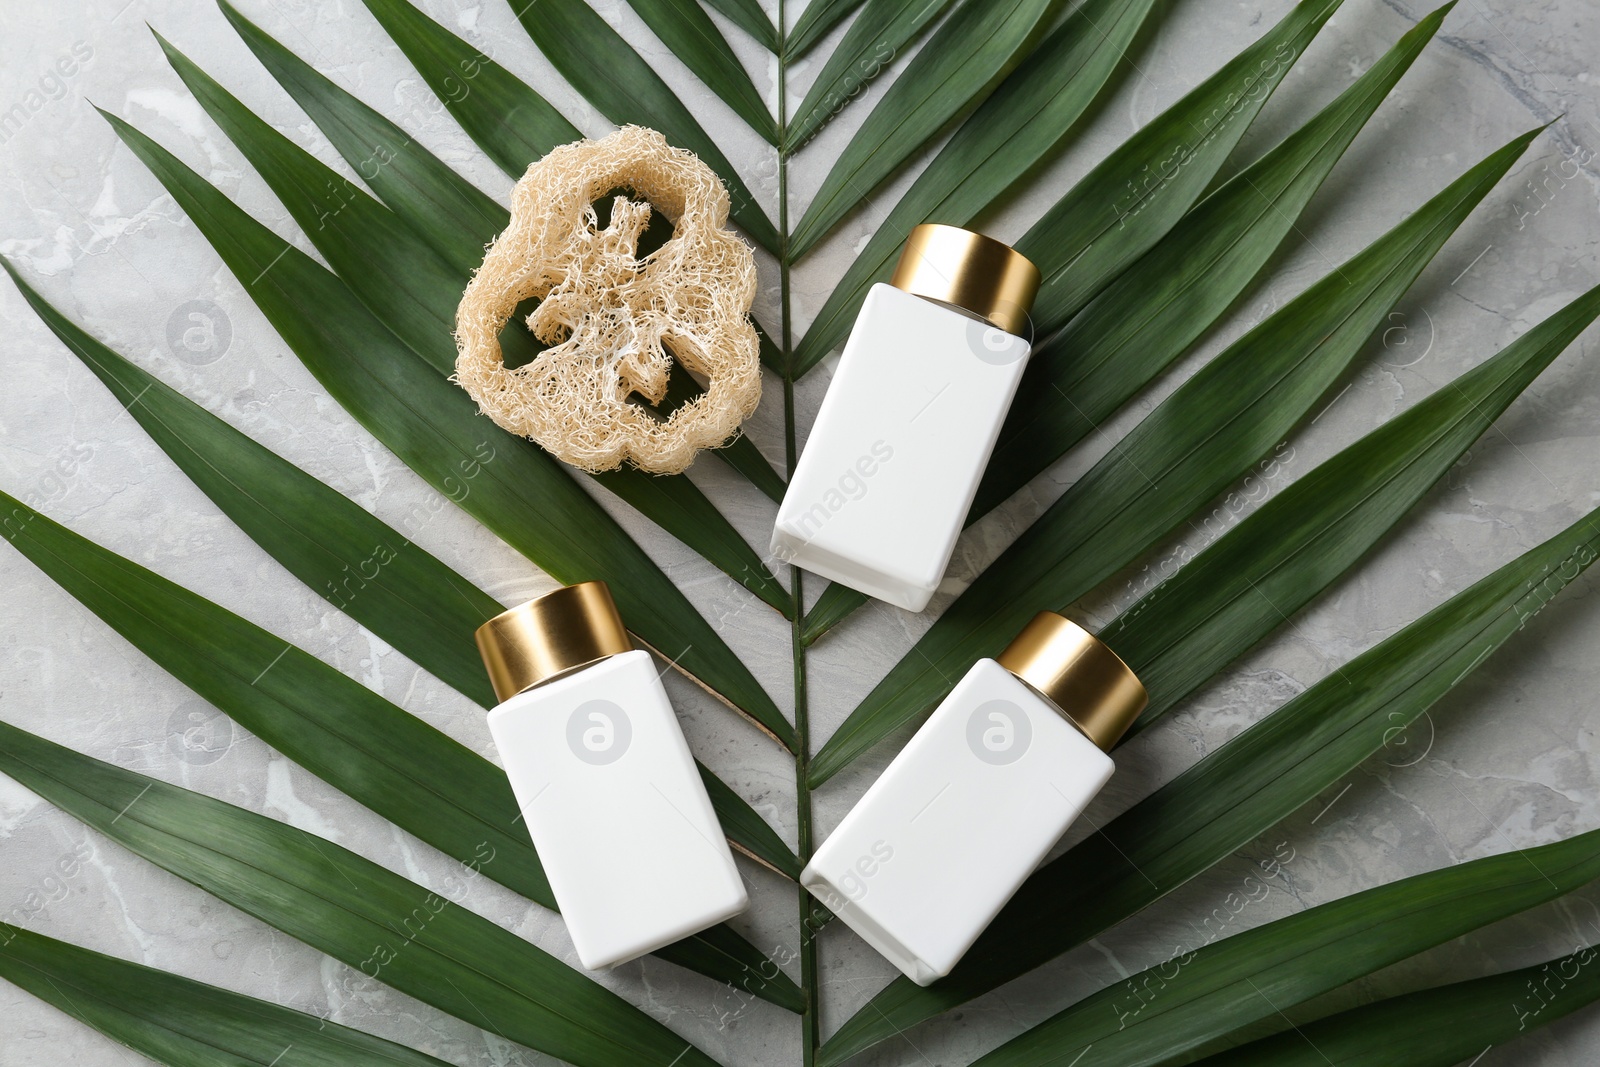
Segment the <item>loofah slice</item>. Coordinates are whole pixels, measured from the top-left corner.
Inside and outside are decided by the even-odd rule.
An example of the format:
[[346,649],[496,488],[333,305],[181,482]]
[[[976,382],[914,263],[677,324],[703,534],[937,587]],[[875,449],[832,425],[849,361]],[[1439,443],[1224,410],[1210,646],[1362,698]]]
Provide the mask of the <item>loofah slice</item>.
[[[755,294],[756,274],[752,250],[726,226],[730,198],[715,173],[692,153],[673,147],[656,131],[630,125],[602,139],[564,144],[530,166],[513,191],[511,224],[492,245],[458,306],[456,381],[474,397],[481,410],[507,431],[531,438],[564,461],[589,471],[613,470],[626,461],[655,473],[679,473],[689,466],[700,449],[725,444],[756,408],[760,397],[759,341],[747,315]],[[540,299],[527,325],[548,348],[525,367],[506,368],[497,337],[521,300]],[[656,405],[663,399],[674,357],[707,385],[706,392],[664,418],[630,398],[635,393]],[[661,249],[638,259],[637,244],[650,218],[654,204],[676,227]],[[608,225],[601,230],[592,203],[617,188],[628,189],[649,204],[618,196]]]

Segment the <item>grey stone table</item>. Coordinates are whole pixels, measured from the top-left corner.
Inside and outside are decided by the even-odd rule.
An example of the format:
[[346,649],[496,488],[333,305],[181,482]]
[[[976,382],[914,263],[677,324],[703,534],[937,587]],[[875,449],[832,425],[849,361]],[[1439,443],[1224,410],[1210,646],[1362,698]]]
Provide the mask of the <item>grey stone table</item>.
[[[436,496],[331,402],[275,335],[197,231],[92,110],[91,101],[145,129],[280,233],[308,247],[276,200],[180,85],[143,23],[150,22],[281,130],[344,170],[326,141],[262,70],[213,6],[180,0],[73,0],[0,9],[0,250],[57,305],[119,351],[394,524],[418,507],[431,516],[416,540],[508,603],[551,588],[551,581]],[[1483,359],[1596,281],[1600,133],[1600,13],[1589,0],[1464,0],[1320,194],[1272,273],[1158,393],[1515,133],[1563,115],[1427,270],[1335,402],[1292,443],[1291,478]],[[1600,827],[1594,703],[1600,684],[1600,608],[1589,576],[1389,752],[1151,911],[1023,979],[862,1059],[865,1064],[961,1064],[1083,994],[1164,959],[1177,938],[1274,851],[1293,855],[1264,897],[1235,919],[1238,930],[1404,876]],[[1090,814],[1098,824],[1377,640],[1564,526],[1599,500],[1600,372],[1590,335],[1548,371],[1368,562],[1120,757],[1121,772]],[[46,513],[311,651],[477,750],[492,753],[482,714],[293,580],[218,513],[7,287],[0,285],[6,387],[0,391],[0,489],[37,498]],[[291,764],[199,701],[8,548],[0,549],[0,717],[104,760],[221,798],[342,843],[415,880],[438,886],[453,864]],[[132,856],[6,779],[0,782],[0,916],[32,929],[335,1019],[473,1066],[544,1060],[374,983]],[[1172,0],[1129,74],[1071,148],[984,226],[1012,239],[1098,158],[1289,10],[1288,0]],[[249,16],[500,198],[510,185],[470,144],[355,0],[241,0]],[[798,1063],[795,1019],[654,961],[626,965],[602,980],[728,1064]],[[1516,967],[1600,940],[1600,887],[1446,946],[1361,983],[1360,996]],[[1268,107],[1241,151],[1260,151],[1362,72],[1423,10],[1414,0],[1349,0]],[[609,503],[783,704],[790,689],[787,633],[778,619],[627,509]],[[813,717],[820,742],[950,600],[942,595],[927,617],[872,606],[811,657]],[[694,749],[793,840],[792,766],[753,731],[676,678],[671,686]],[[10,986],[0,984],[0,1066],[122,1064],[138,1057]],[[502,0],[422,0],[428,12],[539,88],[588,133],[608,128],[533,49]],[[947,592],[954,593],[1154,402],[1146,398],[962,540]],[[777,193],[772,156],[615,0],[598,5],[691,102],[771,210]],[[891,968],[846,930],[822,938],[826,1030],[831,1031],[891,977]],[[1563,1067],[1600,1062],[1600,1014],[1588,1010],[1475,1062]],[[884,211],[877,202],[851,218],[797,274],[795,305],[803,324]],[[798,943],[793,894],[772,874],[745,866],[757,904],[737,923],[756,944],[786,959]],[[464,903],[563,958],[574,959],[559,919],[480,879]],[[756,546],[765,545],[773,508],[713,462],[693,474]],[[868,92],[796,160],[791,181],[802,206],[882,86]],[[825,834],[886,763],[887,745],[819,793],[816,818]],[[774,462],[782,461],[780,393],[773,381],[749,434]],[[1100,619],[1122,604],[1152,556],[1081,612]],[[830,374],[824,365],[799,390],[800,423],[808,425]],[[772,97],[773,61],[740,42],[759,86]],[[765,262],[758,311],[773,322],[777,273]],[[818,67],[795,72],[801,91]]]

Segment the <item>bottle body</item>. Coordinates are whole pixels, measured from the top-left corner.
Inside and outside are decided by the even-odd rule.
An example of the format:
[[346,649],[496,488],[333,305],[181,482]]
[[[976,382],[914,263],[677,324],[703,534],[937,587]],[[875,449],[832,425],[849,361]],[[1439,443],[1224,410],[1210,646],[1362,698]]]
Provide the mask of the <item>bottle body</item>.
[[1030,342],[953,308],[879,282],[870,289],[781,504],[772,541],[772,552],[793,564],[908,610],[922,611],[943,576],[1026,363]]
[[637,650],[620,653],[509,698],[489,713],[489,726],[582,965],[598,970],[631,960],[733,916],[746,907],[747,894],[677,720],[648,653]]
[[947,974],[1110,777],[1114,763],[1056,708],[992,659],[977,662],[814,855],[801,882],[864,939],[921,986]]

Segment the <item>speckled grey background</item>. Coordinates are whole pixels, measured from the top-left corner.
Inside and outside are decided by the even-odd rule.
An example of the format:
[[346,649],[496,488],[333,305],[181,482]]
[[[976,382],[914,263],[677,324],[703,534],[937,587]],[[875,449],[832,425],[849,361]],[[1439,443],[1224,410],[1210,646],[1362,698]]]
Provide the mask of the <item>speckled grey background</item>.
[[[1,136],[0,250],[71,317],[172,385],[393,523],[435,495],[329,401],[276,336],[194,228],[92,110],[91,101],[145,129],[276,230],[308,248],[280,205],[180,86],[143,23],[155,26],[280,129],[348,173],[321,135],[266,75],[210,4],[172,0],[75,0],[0,9],[0,112],[22,102],[28,120]],[[1336,401],[1294,442],[1290,478],[1477,363],[1596,281],[1600,132],[1600,14],[1588,0],[1464,0],[1318,196],[1272,273],[1158,393],[1515,133],[1563,115],[1425,273]],[[1020,981],[863,1058],[869,1064],[961,1064],[1085,993],[1165,958],[1176,935],[1276,851],[1293,856],[1267,896],[1236,919],[1239,930],[1395,878],[1600,827],[1593,706],[1600,683],[1600,607],[1587,576],[1402,741],[1258,841],[1141,916]],[[1366,564],[1120,757],[1121,772],[1090,814],[1100,823],[1344,661],[1595,506],[1600,374],[1592,335],[1562,356]],[[50,516],[294,641],[476,749],[492,755],[481,713],[300,586],[236,529],[178,472],[7,286],[0,286],[6,340],[0,406],[0,488],[39,497]],[[438,886],[454,865],[291,764],[200,702],[9,549],[0,549],[0,716],[116,764],[216,796],[333,839],[423,883]],[[547,1060],[370,982],[108,843],[14,784],[0,779],[0,916],[49,934],[366,1028],[467,1066]],[[1105,152],[1284,14],[1289,0],[1169,0],[1129,74],[1070,149],[983,226],[1012,239]],[[453,124],[357,0],[240,0],[245,13],[500,198],[510,186]],[[601,979],[727,1064],[798,1063],[795,1018],[652,960],[625,966]],[[1244,158],[1289,130],[1357,76],[1423,12],[1412,0],[1347,0],[1244,142]],[[1600,940],[1599,888],[1439,949],[1361,984],[1362,995],[1506,969]],[[778,618],[625,508],[607,501],[787,707],[790,682],[787,631]],[[875,605],[813,651],[812,714],[820,743],[949,600],[942,596],[923,618]],[[687,685],[670,680],[693,748],[793,840],[793,773],[776,748]],[[139,1058],[9,985],[0,985],[0,1066],[123,1064]],[[502,1],[422,0],[427,11],[539,88],[588,133],[607,128],[535,51]],[[771,209],[777,190],[773,157],[659,45],[620,1],[597,5],[686,97]],[[962,541],[948,587],[954,592],[1154,402],[1146,397]],[[509,603],[552,583],[462,514],[442,509],[416,540]],[[822,938],[827,1032],[891,978],[891,968],[846,930]],[[797,273],[795,307],[804,324],[907,179],[900,179],[846,223]],[[1590,1010],[1474,1062],[1569,1067],[1600,1062],[1600,1016]],[[737,924],[760,946],[787,958],[799,942],[793,891],[775,876],[745,864],[756,904]],[[465,904],[571,961],[560,920],[479,879]],[[755,545],[765,547],[773,507],[714,461],[692,473]],[[804,151],[791,170],[799,208],[877,96],[880,83]],[[887,745],[820,792],[816,816],[824,833],[883,767]],[[780,393],[772,381],[749,435],[781,463]],[[220,326],[199,355],[170,340],[198,309]],[[1155,555],[1117,579],[1081,615],[1104,620]],[[729,30],[771,97],[775,62]],[[828,380],[826,366],[803,382],[799,407],[806,425]],[[775,323],[776,273],[767,262],[757,311]],[[75,48],[91,57],[59,86],[46,73]],[[52,882],[54,864],[84,854],[76,875]],[[799,92],[816,73],[816,61],[794,71]]]

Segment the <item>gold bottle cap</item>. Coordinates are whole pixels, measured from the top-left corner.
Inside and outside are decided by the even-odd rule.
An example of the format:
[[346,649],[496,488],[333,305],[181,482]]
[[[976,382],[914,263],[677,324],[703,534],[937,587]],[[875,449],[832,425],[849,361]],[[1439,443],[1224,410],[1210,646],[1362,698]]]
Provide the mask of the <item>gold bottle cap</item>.
[[997,658],[998,663],[1050,700],[1099,748],[1109,751],[1149,702],[1147,692],[1133,672],[1109,647],[1082,628],[1053,612],[1041,612],[1032,619]]
[[629,651],[634,648],[605,582],[591,581],[564,587],[506,611],[483,624],[475,632],[476,642],[498,699],[502,702],[521,692],[609,656]]
[[939,224],[920,224],[911,231],[890,283],[908,293],[952,305],[976,315],[1008,333],[1024,337],[1028,329],[1028,316],[1042,280],[1039,270],[1031,261],[1000,241],[957,227]]

